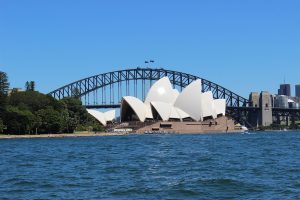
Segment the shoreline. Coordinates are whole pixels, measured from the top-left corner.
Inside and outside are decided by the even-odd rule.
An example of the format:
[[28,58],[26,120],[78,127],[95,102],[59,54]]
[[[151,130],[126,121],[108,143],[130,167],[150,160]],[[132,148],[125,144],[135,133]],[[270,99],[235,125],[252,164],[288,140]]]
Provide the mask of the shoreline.
[[[46,134],[28,135],[30,134],[22,135],[15,135],[11,134],[11,135],[0,134],[0,140],[3,139],[20,139],[25,138],[23,139],[36,138],[53,138],[80,137],[100,137],[115,136],[119,136],[138,135],[150,135],[152,134],[138,133],[127,133],[129,132],[123,133],[103,132],[94,133],[92,132],[79,132],[75,133],[71,133],[51,134]],[[197,133],[162,133],[165,134],[180,134],[178,135],[185,134],[218,134],[215,132],[201,132]],[[240,133],[240,131],[235,131],[231,132],[228,132],[228,134],[235,133]],[[227,133],[225,132],[217,132],[220,133]]]
[[113,136],[121,136],[128,135],[130,134],[120,133],[103,133],[83,132],[79,132],[77,133],[70,133],[52,134],[45,134],[27,135],[6,135],[4,134],[0,135],[0,139],[17,139],[26,138],[24,139],[31,138],[56,138],[75,137],[94,137]]
[[[138,135],[150,135],[152,134],[132,133],[120,133],[104,132],[100,132],[96,133],[92,132],[78,132],[76,133],[71,133],[51,134],[44,134],[30,135],[26,134],[20,135],[15,135],[11,134],[11,135],[0,134],[0,140],[3,139],[20,139],[25,138],[23,139],[36,138],[62,138],[71,137],[69,138],[76,137],[100,137],[115,136],[119,136]],[[168,134],[180,134],[178,135],[185,134],[216,134],[216,132],[203,132],[199,133],[165,133]],[[298,130],[289,130],[285,131],[279,130],[265,130],[263,131],[256,131],[259,132],[287,132],[300,131]],[[241,131],[233,131],[231,132],[227,132],[228,133],[226,134],[237,133],[241,133]],[[218,132],[221,133],[226,133],[226,132]]]

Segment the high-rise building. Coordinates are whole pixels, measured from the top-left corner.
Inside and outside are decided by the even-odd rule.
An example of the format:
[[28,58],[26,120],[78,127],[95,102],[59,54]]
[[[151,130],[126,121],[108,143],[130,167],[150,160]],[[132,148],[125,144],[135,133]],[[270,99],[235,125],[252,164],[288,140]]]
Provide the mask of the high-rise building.
[[281,83],[280,88],[278,91],[278,95],[282,95],[291,96],[291,88],[290,84],[282,84]]
[[295,88],[295,96],[300,98],[300,85],[296,85]]

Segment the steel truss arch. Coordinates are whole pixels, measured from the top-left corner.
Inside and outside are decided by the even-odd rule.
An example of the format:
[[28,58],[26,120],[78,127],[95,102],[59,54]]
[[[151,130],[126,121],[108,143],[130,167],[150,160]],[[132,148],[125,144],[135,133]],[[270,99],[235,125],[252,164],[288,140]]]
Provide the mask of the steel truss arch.
[[110,86],[117,83],[119,88],[121,82],[126,82],[126,88],[128,81],[147,80],[154,81],[166,76],[170,79],[170,80],[174,87],[175,85],[183,89],[193,81],[198,79],[202,79],[202,92],[212,91],[214,98],[226,99],[227,106],[232,107],[244,107],[248,105],[248,100],[233,92],[213,82],[199,77],[191,74],[160,68],[141,68],[140,67],[133,69],[128,69],[116,71],[100,74],[79,80],[59,88],[49,93],[53,97],[57,99],[62,99],[66,97],[82,97],[96,90]]

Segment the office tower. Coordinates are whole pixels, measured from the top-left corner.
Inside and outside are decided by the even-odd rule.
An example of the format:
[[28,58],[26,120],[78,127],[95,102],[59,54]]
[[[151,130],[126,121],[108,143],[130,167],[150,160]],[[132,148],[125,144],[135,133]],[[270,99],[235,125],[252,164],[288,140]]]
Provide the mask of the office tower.
[[295,96],[300,98],[300,85],[296,85],[295,88]]
[[278,91],[278,95],[282,95],[291,96],[291,89],[290,84],[282,84],[281,83],[280,88]]

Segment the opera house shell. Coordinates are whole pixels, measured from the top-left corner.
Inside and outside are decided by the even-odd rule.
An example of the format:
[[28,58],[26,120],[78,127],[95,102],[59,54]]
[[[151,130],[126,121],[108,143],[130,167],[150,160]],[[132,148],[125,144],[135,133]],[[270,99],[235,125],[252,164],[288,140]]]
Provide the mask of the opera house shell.
[[112,122],[115,118],[115,110],[111,110],[103,113],[104,112],[96,111],[98,110],[87,109],[87,112],[91,115],[104,126],[106,126],[108,122]]
[[202,93],[202,84],[200,79],[194,81],[190,84],[180,93],[175,88],[174,90],[168,77],[164,77],[153,84],[148,93],[144,102],[137,98],[130,96],[123,96],[121,103],[121,121],[137,121],[144,122],[147,120],[176,121],[203,121],[206,119],[215,119],[219,116],[225,116],[226,103],[225,99],[213,99],[213,95],[211,91]]

